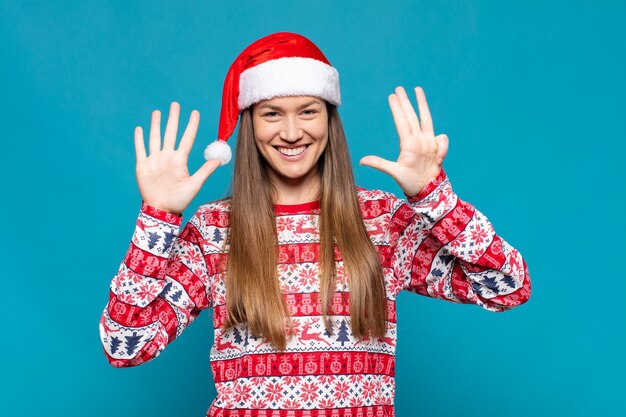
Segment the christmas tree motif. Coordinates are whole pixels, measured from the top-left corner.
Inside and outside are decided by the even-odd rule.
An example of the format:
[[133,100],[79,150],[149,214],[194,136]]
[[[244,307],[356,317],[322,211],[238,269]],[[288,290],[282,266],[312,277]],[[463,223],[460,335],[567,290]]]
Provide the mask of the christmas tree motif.
[[177,302],[180,298],[182,295],[182,290],[179,290],[171,296],[172,301]]
[[439,258],[445,265],[448,265],[454,258],[454,256],[452,255],[440,255]]
[[482,296],[483,294],[482,288],[480,284],[477,282],[473,282],[472,285],[473,290],[479,295]]
[[498,292],[499,290],[497,281],[495,277],[485,277],[481,282],[481,283],[492,291],[494,292]]
[[426,213],[420,213],[421,215],[427,219],[430,223],[434,223],[435,221],[435,219]]
[[128,355],[132,355],[142,337],[141,335],[137,335],[137,333],[133,332],[132,336],[125,336],[126,342],[126,351]]
[[249,331],[247,325],[246,327],[246,337],[244,339],[244,347],[247,347],[249,343]]
[[166,251],[169,249],[173,242],[176,236],[176,235],[173,230],[171,230],[165,232],[164,240],[163,245],[163,250]]
[[349,336],[347,322],[343,319],[339,328],[338,337],[335,341],[341,342],[342,347],[343,347],[345,342],[349,342]]
[[504,283],[511,288],[515,288],[517,287],[516,283],[512,277],[507,275],[503,279]]
[[237,327],[236,326],[233,330],[233,339],[235,343],[240,344],[243,340],[242,336]]
[[163,289],[161,293],[162,298],[163,297],[166,297],[172,286],[172,282],[168,282]]
[[157,234],[159,233],[152,232],[148,232],[149,239],[148,241],[148,245],[149,249],[153,249],[154,247],[157,243],[160,238],[161,237]]
[[331,331],[329,332],[324,325],[325,331],[324,329],[323,334],[329,338],[333,335],[332,330],[333,324],[334,323],[330,322],[331,326]]
[[434,268],[431,272],[432,275],[438,277],[444,276],[443,275],[443,271],[437,268]]
[[111,339],[111,353],[114,354],[116,353],[121,342],[116,336],[112,336]]
[[222,241],[223,239],[222,234],[218,228],[215,228],[213,233],[213,237],[212,241],[216,243],[218,243]]

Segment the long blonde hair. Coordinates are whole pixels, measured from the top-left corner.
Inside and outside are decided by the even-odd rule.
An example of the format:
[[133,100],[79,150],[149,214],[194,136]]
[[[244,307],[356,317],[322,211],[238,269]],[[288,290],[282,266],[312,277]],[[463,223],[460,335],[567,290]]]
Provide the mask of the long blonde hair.
[[[268,166],[255,145],[251,108],[242,111],[237,139],[232,187],[229,242],[230,248],[227,258],[226,295],[227,318],[223,329],[246,321],[252,334],[264,337],[277,349],[284,350],[287,344],[285,322],[290,317],[277,277],[277,263],[278,247],[273,197],[274,191],[267,173]],[[333,334],[328,316],[337,283],[335,259],[335,242],[342,257],[348,278],[352,334],[356,337],[384,337],[386,330],[386,296],[382,269],[377,252],[366,231],[360,208],[343,127],[336,107],[326,101],[328,113],[328,144],[317,165],[321,180],[319,196],[320,204],[319,228],[320,232],[320,294],[324,324],[329,334]]]

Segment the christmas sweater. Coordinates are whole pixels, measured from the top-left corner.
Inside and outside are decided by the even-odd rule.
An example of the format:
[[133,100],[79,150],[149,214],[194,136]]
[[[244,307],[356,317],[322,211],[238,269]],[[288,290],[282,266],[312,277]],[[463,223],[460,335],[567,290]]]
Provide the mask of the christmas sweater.
[[142,203],[129,249],[110,285],[109,300],[99,321],[99,332],[106,358],[115,367],[135,366],[155,358],[192,323],[202,310],[213,308],[214,342],[210,354],[211,367],[217,394],[205,415],[212,417],[241,416],[364,416],[394,416],[396,325],[396,299],[401,290],[458,303],[474,304],[494,312],[502,312],[527,301],[532,291],[526,262],[518,251],[497,235],[488,219],[470,204],[459,199],[452,189],[444,170],[417,195],[401,199],[387,192],[356,187],[366,229],[381,259],[387,298],[387,330],[384,338],[356,339],[351,332],[349,309],[349,283],[345,279],[341,254],[336,250],[337,285],[330,316],[333,332],[327,332],[322,319],[319,293],[318,232],[319,202],[275,206],[279,250],[277,275],[294,327],[285,351],[279,351],[266,341],[251,334],[245,323],[224,331],[220,328],[226,320],[225,261],[228,253],[229,213],[230,202],[228,198],[202,205],[179,232],[183,218]]

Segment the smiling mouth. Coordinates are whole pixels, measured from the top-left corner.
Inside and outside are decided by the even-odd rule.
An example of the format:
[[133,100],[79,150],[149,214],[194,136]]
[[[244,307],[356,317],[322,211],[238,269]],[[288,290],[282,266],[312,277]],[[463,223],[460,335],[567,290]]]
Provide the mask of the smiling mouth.
[[288,156],[297,156],[301,154],[305,151],[308,146],[309,145],[305,145],[293,148],[281,147],[275,147],[275,149],[282,154]]

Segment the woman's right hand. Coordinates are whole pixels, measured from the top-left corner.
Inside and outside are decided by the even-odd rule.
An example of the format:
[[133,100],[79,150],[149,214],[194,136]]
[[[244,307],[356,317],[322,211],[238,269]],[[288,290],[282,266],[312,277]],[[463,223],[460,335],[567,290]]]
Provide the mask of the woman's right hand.
[[151,123],[149,143],[149,156],[146,155],[143,133],[140,126],[135,127],[136,175],[140,193],[144,202],[156,208],[175,214],[182,214],[197,194],[206,180],[220,164],[219,160],[209,160],[190,177],[187,164],[189,154],[196,136],[200,116],[197,110],[192,111],[189,122],[177,149],[174,149],[176,143],[180,106],[177,102],[172,102],[162,146],[160,130],[161,114],[159,110],[153,111]]

